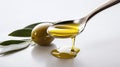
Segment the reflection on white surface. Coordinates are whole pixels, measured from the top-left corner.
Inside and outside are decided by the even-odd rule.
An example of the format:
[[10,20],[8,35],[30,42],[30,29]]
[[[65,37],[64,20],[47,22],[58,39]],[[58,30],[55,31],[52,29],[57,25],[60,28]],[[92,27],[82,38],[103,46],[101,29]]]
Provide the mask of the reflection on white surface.
[[50,53],[51,50],[56,48],[56,46],[52,44],[49,46],[43,46],[35,45],[33,49],[32,50],[32,56],[36,61],[40,61],[45,62],[52,60],[52,57]]
[[64,59],[60,59],[53,57],[50,53],[50,51],[56,48],[55,45],[47,46],[49,47],[41,46],[36,45],[33,49],[32,52],[32,56],[34,59],[35,60],[40,63],[42,62],[40,61],[44,62],[46,63],[44,63],[46,67],[57,67],[55,66],[60,67],[73,67],[74,65],[74,61],[76,60],[72,59],[67,59],[69,60]]

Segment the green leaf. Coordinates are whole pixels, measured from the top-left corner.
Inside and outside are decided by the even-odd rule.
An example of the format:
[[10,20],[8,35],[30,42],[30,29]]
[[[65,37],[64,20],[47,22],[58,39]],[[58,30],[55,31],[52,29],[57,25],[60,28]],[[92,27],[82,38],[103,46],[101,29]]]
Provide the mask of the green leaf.
[[31,24],[23,28],[28,28],[32,29],[37,25],[41,23],[42,23],[44,22],[40,22],[32,24]]
[[43,23],[54,23],[52,22],[40,22],[32,24],[31,24],[23,28],[28,28],[32,29],[37,25]]
[[[10,54],[17,51],[27,48],[30,44],[30,39],[26,40],[11,40],[5,41],[1,43],[0,44],[0,55],[5,55]],[[6,46],[6,44],[7,44],[7,45]]]
[[0,45],[5,46],[7,46],[11,44],[18,44],[26,41],[24,40],[6,40],[8,41],[4,41],[0,43]]
[[14,31],[13,32],[9,34],[9,36],[22,37],[30,37],[31,35],[31,33],[32,29],[31,29],[25,28],[27,29],[21,29]]

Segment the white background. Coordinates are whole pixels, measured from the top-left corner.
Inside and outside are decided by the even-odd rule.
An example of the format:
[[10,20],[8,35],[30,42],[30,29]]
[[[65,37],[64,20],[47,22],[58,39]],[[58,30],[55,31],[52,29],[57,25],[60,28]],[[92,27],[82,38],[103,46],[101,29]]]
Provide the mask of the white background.
[[[50,51],[55,48],[58,47],[67,45],[71,45],[71,41],[72,40],[68,39],[63,40],[57,39],[53,41],[53,46],[46,47],[36,46],[30,46],[30,47],[26,49],[10,55],[0,57],[0,67],[120,67],[120,4],[118,4],[98,14],[89,21],[86,28],[83,33],[77,36],[76,42],[76,46],[80,48],[82,50],[81,51],[75,59],[63,60],[65,59],[58,59],[50,55]],[[43,21],[57,21],[62,20],[77,19],[82,17],[87,14],[96,7],[100,5],[102,3],[106,1],[104,0],[0,0],[0,41],[3,41],[9,39],[13,39],[11,38],[6,35],[13,31],[24,27],[32,23]],[[15,39],[17,38],[12,38]]]

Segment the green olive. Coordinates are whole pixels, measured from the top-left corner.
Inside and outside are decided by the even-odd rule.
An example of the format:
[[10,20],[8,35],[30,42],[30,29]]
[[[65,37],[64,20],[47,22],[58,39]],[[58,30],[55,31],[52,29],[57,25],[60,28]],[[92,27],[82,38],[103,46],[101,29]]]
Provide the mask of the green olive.
[[69,52],[71,53],[61,52],[60,52],[56,49],[51,51],[51,54],[56,57],[62,59],[71,59],[76,57],[80,50],[79,48],[75,48],[74,51]]
[[31,31],[31,36],[32,42],[33,40],[36,44],[40,45],[45,46],[51,45],[49,44],[55,39],[53,37],[48,35],[47,30],[47,28],[51,25],[53,24],[51,23],[42,23],[40,24],[39,24],[33,28],[32,33]]

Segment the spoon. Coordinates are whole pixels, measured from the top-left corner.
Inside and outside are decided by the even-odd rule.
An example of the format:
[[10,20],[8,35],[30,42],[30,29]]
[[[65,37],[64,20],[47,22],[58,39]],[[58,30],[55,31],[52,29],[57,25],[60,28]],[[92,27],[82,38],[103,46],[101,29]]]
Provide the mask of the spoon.
[[80,29],[79,33],[80,33],[84,30],[87,23],[90,19],[98,13],[104,10],[105,9],[109,8],[110,7],[119,3],[120,3],[120,0],[110,0],[105,3],[101,5],[95,9],[87,15],[79,19],[73,20],[62,21],[54,24],[55,25],[61,25],[74,24],[79,24]]
[[86,25],[88,21],[89,20],[95,15],[103,10],[112,6],[120,2],[120,0],[110,0],[108,1],[94,10],[90,13],[82,18],[81,19],[73,20],[62,21],[54,24],[47,29],[47,33],[51,36],[55,37],[56,38],[70,38],[72,39],[72,43],[73,43],[71,48],[70,46],[70,49],[66,47],[64,49],[63,47],[61,48],[52,50],[51,53],[52,55],[58,58],[64,59],[68,59],[75,58],[80,50],[78,47],[76,50],[75,43],[75,39],[76,35],[77,35],[82,32],[85,28]]

